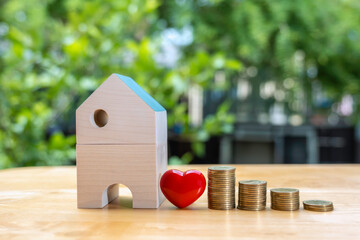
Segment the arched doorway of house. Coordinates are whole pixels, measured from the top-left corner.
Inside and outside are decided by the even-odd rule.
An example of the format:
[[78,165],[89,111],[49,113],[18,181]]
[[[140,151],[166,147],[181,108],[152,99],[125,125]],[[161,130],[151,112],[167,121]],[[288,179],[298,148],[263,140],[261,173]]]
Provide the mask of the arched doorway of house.
[[133,198],[131,190],[125,185],[117,183],[108,186],[104,191],[102,196],[103,202],[108,202],[108,204],[103,208],[108,208],[115,209],[113,208],[121,209],[125,209],[132,208],[133,206]]

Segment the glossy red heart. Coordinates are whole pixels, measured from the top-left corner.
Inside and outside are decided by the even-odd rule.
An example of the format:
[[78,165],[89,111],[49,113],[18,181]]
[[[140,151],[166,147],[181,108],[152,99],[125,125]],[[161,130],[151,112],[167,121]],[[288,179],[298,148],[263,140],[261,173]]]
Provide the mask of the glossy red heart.
[[185,172],[179,171],[181,170],[172,169],[165,172],[160,181],[160,186],[163,193],[168,200],[173,204],[179,208],[184,208],[188,206],[197,200],[203,193],[206,187],[206,181],[204,175],[200,171],[196,170],[189,170]]

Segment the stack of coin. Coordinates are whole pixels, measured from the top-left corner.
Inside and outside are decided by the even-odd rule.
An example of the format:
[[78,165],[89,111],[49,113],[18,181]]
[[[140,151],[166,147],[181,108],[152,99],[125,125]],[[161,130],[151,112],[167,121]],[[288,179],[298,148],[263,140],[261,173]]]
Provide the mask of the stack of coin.
[[267,183],[266,181],[254,180],[246,180],[244,181],[239,181],[238,203],[238,209],[247,210],[251,210],[255,211],[264,210],[266,207],[266,195]]
[[211,209],[222,210],[226,210],[235,208],[235,168],[226,166],[217,166],[208,168],[208,207]]
[[321,212],[333,211],[333,204],[331,201],[319,200],[305,200],[307,201],[303,201],[304,209],[307,210]]
[[286,188],[276,188],[270,190],[271,194],[271,208],[275,210],[291,211],[298,210],[299,208],[299,191],[298,189]]

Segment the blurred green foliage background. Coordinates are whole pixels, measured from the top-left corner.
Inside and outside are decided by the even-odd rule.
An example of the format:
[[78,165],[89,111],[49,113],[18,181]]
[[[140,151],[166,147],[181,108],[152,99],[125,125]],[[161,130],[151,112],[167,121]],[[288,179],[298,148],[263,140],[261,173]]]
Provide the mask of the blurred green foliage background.
[[[229,91],[239,76],[255,66],[258,71],[259,81],[270,79],[281,85],[288,77],[296,80],[287,90],[287,98],[296,98],[297,87],[310,88],[312,81],[321,81],[326,94],[333,99],[339,99],[346,94],[351,94],[357,102],[360,90],[360,70],[358,66],[360,54],[360,2],[355,0],[314,1],[310,0],[289,1],[275,0],[271,1],[259,0],[175,0],[164,1],[156,0],[135,0],[131,1],[101,0],[88,1],[82,0],[1,0],[0,5],[0,168],[36,165],[56,165],[73,163],[75,158],[75,110],[99,84],[112,73],[120,73],[133,78],[168,110],[168,124],[170,129],[179,129],[176,133],[192,142],[194,153],[202,155],[204,150],[202,143],[212,136],[232,132],[236,116],[229,110],[233,105],[231,98],[221,104],[216,113],[205,116],[203,124],[195,126],[189,122],[188,107],[188,90],[193,86],[199,86],[205,90]],[[214,77],[220,70],[227,81],[215,84]],[[182,158],[172,158],[173,162],[189,162],[193,156],[186,155]],[[353,121],[357,119],[359,110],[357,108]],[[313,105],[311,99],[302,104]],[[295,60],[301,57],[301,65]]]

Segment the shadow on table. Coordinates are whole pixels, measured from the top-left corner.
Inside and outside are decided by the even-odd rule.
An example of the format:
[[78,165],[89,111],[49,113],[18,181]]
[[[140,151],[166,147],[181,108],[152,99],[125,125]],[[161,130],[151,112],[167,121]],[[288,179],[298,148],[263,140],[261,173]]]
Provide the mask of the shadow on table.
[[132,209],[133,204],[131,196],[120,196],[118,197],[107,205],[105,208],[112,209]]

